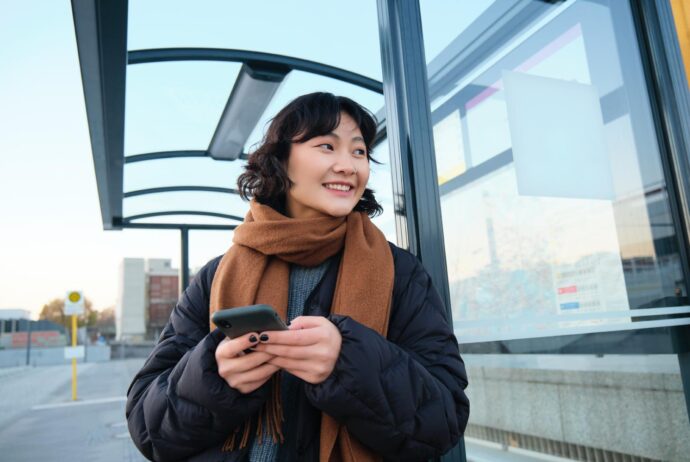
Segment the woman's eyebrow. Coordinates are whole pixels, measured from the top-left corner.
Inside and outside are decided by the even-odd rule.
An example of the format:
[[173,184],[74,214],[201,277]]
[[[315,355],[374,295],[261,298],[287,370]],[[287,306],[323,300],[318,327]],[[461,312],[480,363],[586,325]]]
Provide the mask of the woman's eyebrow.
[[[328,134],[322,136],[327,136],[336,138],[336,139],[340,140],[340,138],[337,134],[333,132],[329,132]],[[356,136],[352,138],[351,141],[357,141],[364,142],[364,141],[363,137],[359,136]]]

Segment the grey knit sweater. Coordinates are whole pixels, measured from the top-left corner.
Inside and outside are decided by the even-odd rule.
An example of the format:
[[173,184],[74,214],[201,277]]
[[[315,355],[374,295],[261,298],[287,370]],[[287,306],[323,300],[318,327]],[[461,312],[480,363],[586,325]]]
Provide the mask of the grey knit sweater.
[[[318,266],[314,267],[304,267],[296,265],[290,265],[290,271],[287,316],[287,321],[291,321],[303,313],[306,300],[323,276],[328,266],[330,258]],[[296,415],[297,410],[295,406],[298,401],[293,398],[297,388],[299,379],[282,370],[281,389],[284,421],[283,426],[283,433],[285,434],[290,431],[291,416]],[[249,462],[273,462],[277,460],[279,445],[274,443],[269,434],[263,433],[261,440],[255,438],[251,445],[248,457]]]

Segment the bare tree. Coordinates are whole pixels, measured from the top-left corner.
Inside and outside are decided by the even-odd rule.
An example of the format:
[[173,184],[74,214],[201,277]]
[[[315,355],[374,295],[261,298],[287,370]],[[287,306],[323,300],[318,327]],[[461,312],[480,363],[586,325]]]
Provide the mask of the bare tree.
[[[65,298],[55,298],[43,306],[38,319],[44,320],[48,320],[64,326],[69,329],[71,326],[71,321],[70,316],[64,314]],[[88,298],[84,298],[84,314],[78,317],[78,327],[89,326],[94,326],[98,319],[98,312],[92,309],[93,304]]]

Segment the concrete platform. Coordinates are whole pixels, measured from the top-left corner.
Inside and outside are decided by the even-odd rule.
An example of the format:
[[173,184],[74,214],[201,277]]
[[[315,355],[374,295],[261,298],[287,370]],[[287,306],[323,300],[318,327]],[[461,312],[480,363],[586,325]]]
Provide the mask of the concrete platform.
[[[0,461],[7,462],[61,461],[70,462],[92,461],[101,462],[138,462],[146,460],[138,451],[130,439],[124,415],[126,390],[133,376],[143,365],[144,359],[127,359],[98,363],[87,363],[78,365],[78,401],[71,401],[71,366],[20,367],[0,369]],[[466,440],[468,462],[510,461],[514,462],[535,461],[559,462],[565,460],[520,450],[502,448],[495,444],[470,438]]]
[[131,379],[143,364],[142,358],[129,360],[82,364],[78,365],[78,401],[71,401],[71,369],[70,365],[14,368],[3,373],[0,383],[0,460],[9,462],[48,461],[64,461],[68,462],[89,461],[109,462],[122,461],[145,461],[130,439],[125,420],[125,395]]

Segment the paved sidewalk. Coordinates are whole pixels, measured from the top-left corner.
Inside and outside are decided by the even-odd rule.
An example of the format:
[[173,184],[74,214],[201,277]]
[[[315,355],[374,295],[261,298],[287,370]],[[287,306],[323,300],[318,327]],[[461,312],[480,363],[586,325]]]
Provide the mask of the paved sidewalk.
[[127,461],[145,461],[133,444],[129,436],[124,415],[126,391],[131,379],[143,364],[143,358],[95,363],[79,364],[78,369],[78,398],[76,402],[71,401],[71,365],[15,368],[11,371],[4,371],[0,380],[0,458],[3,462],[46,461],[100,461],[104,462]]
[[[124,415],[126,390],[133,376],[143,365],[143,359],[129,359],[98,363],[87,363],[78,365],[78,401],[71,402],[71,365],[0,369],[0,462],[64,461],[69,462],[93,461],[100,462],[141,462],[146,460],[138,451],[130,439]],[[466,442],[468,462],[523,461],[547,461],[552,462],[565,460],[529,452],[512,449],[508,451],[495,444],[467,438]]]

